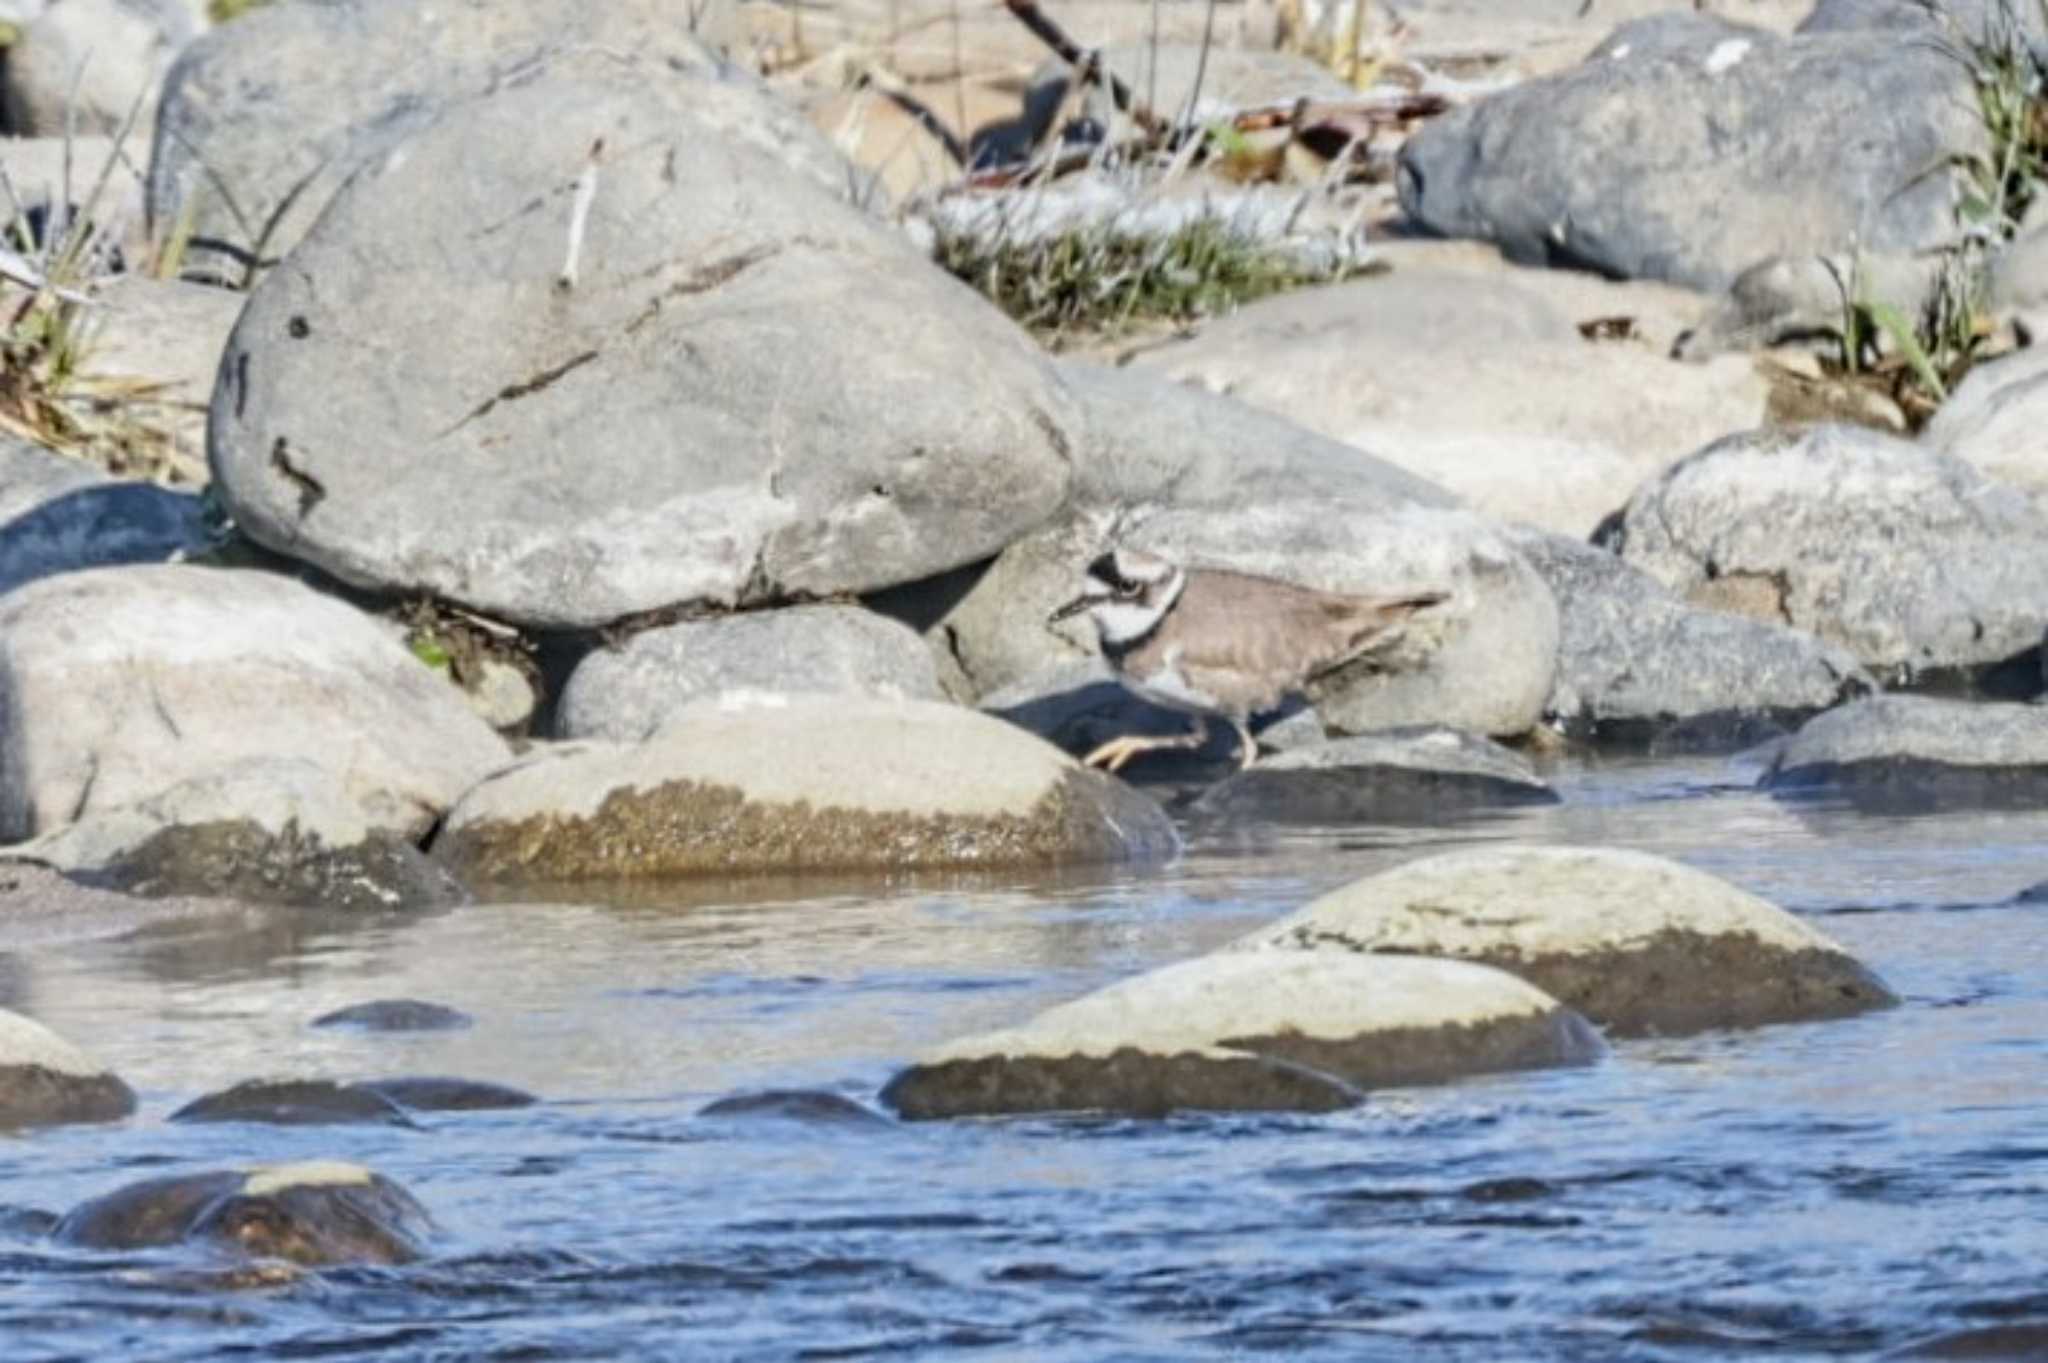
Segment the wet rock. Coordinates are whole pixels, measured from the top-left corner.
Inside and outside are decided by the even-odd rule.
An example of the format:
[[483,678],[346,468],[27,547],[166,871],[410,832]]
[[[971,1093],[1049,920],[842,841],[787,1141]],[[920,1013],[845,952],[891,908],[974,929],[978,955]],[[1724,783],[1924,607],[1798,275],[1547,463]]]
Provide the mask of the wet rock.
[[179,49],[195,37],[199,27],[190,8],[179,0],[63,0],[44,9],[8,48],[4,84],[7,128],[16,135],[50,136],[63,134],[68,126],[83,134],[115,133],[139,104],[143,121],[150,117],[153,88]]
[[1353,1105],[1367,1088],[1441,1082],[1475,1073],[1589,1063],[1605,1050],[1585,1021],[1536,989],[1499,971],[1455,961],[1323,953],[1226,952],[1164,967],[1048,1010],[1017,1027],[947,1043],[897,1075],[882,1091],[882,1101],[907,1119],[1082,1110],[1155,1115],[1178,1109],[1323,1111]]
[[1603,549],[1547,533],[1517,529],[1509,539],[1544,578],[1560,606],[1562,630],[1557,677],[1545,712],[1568,732],[1613,741],[1645,741],[1677,724],[1711,717],[1798,718],[1876,689],[1876,683],[1847,650],[1785,625],[1692,606],[1644,572]]
[[759,83],[708,54],[664,0],[616,0],[599,6],[571,0],[424,6],[373,0],[328,0],[316,5],[272,4],[212,31],[188,47],[166,77],[148,178],[149,220],[160,234],[189,215],[194,237],[187,267],[240,283],[259,253],[267,266],[295,247],[341,185],[362,167],[457,104],[526,79],[574,73],[641,89],[712,125],[708,135],[745,141],[836,193],[848,183],[842,159],[794,111],[760,97]]
[[2034,808],[2048,798],[2048,708],[2034,704],[1983,703],[1894,695],[1867,699],[1813,718],[1784,743],[1759,784],[1774,794],[1836,796],[1871,810],[1910,812],[1971,805]]
[[1233,950],[1374,953],[1451,958],[1509,970],[1603,1027],[1610,1036],[1683,1035],[1703,1030],[1844,1017],[1898,1002],[1884,984],[1833,942],[1775,906],[1707,874],[1652,855],[1607,849],[1500,846],[1427,857],[1355,882],[1234,943]]
[[14,1206],[0,1206],[0,1237],[15,1240],[27,1240],[43,1238],[52,1232],[60,1219],[56,1215],[40,1209]]
[[760,1121],[768,1120],[810,1125],[869,1127],[890,1125],[888,1119],[865,1105],[839,1094],[824,1090],[766,1090],[732,1095],[713,1101],[698,1112],[698,1117],[705,1119]]
[[65,456],[18,437],[0,435],[0,543],[4,543],[4,530],[10,523],[50,501],[75,490],[109,483],[108,475],[81,460]]
[[23,839],[98,811],[136,804],[190,780],[224,772],[251,758],[304,761],[337,777],[369,826],[410,838],[419,836],[461,791],[509,758],[509,751],[448,686],[359,612],[287,578],[262,572],[174,566],[102,568],[45,579],[0,598],[0,688],[9,699],[0,732],[9,759],[0,786],[0,839]]
[[[634,87],[543,81],[458,108],[350,181],[290,259],[253,292],[224,359],[209,426],[217,484],[247,534],[365,588],[434,595],[522,626],[583,628],[678,605],[755,605],[880,588],[983,559],[1056,511],[1069,483],[1069,402],[1035,344],[990,304],[919,257],[907,239],[689,112]],[[597,142],[636,149],[601,166],[572,289],[560,286],[572,205],[555,191],[585,170]],[[548,216],[452,263],[438,245],[517,220],[539,202]],[[407,354],[400,374],[374,356]]]
[[[1204,325],[1196,337],[1144,350],[1132,363],[1282,416],[1333,439],[1373,452],[1455,494],[1482,513],[1583,537],[1615,508],[1620,492],[1714,438],[1764,421],[1770,389],[1748,361],[1735,358],[1700,367],[1680,365],[1642,340],[1590,340],[1579,328],[1604,314],[1572,309],[1543,286],[1505,271],[1490,274],[1420,263],[1376,277],[1259,300]],[[1607,316],[1632,314],[1633,299],[1607,299]]]
[[1132,370],[1068,362],[1061,370],[1087,415],[1087,439],[1076,453],[1074,498],[1065,518],[1012,544],[965,592],[955,595],[927,632],[937,651],[954,660],[977,698],[1097,655],[1093,631],[1084,619],[1049,626],[1046,615],[1074,595],[1084,565],[1113,540],[1152,550],[1186,564],[1239,570],[1332,590],[1374,594],[1430,590],[1448,592],[1449,600],[1429,612],[1430,627],[1405,630],[1398,647],[1325,675],[1309,697],[1326,727],[1343,733],[1429,722],[1491,734],[1517,734],[1536,722],[1556,658],[1555,605],[1540,580],[1491,524],[1451,506],[1448,493],[1361,451],[1323,439],[1272,416]]
[[431,1002],[413,999],[379,999],[335,1010],[314,1019],[311,1025],[317,1027],[348,1027],[374,1032],[409,1032],[455,1030],[473,1026],[474,1018],[460,1010]]
[[135,564],[161,564],[209,549],[214,539],[202,499],[196,495],[141,482],[104,482],[75,488],[45,501],[0,526],[0,594],[49,576],[96,567]]
[[559,736],[633,742],[648,738],[675,712],[690,703],[732,691],[863,694],[927,700],[945,700],[931,652],[915,632],[899,622],[857,607],[821,605],[795,607],[678,624],[639,633],[616,649],[596,649],[578,665],[563,691],[556,718]]
[[541,1100],[533,1094],[503,1085],[451,1077],[419,1076],[366,1081],[350,1085],[350,1090],[378,1096],[409,1110],[423,1112],[515,1109],[535,1105]]
[[1169,856],[1178,841],[1161,809],[1120,783],[1082,768],[1046,743],[975,711],[934,702],[839,696],[797,696],[701,703],[681,711],[653,738],[635,747],[584,742],[541,753],[477,786],[450,812],[431,851],[461,874],[488,881],[926,867],[1038,865]]
[[130,1087],[78,1048],[31,1019],[0,1008],[0,1129],[117,1120],[132,1113],[137,1102]]
[[376,1124],[409,1125],[404,1112],[393,1100],[361,1086],[346,1086],[327,1080],[257,1080],[250,1080],[200,1098],[175,1111],[168,1119],[173,1122],[240,1122],[274,1125]]
[[2048,428],[2048,345],[2038,345],[1974,366],[1930,420],[1920,436],[1922,446],[1968,464],[1987,477],[2026,492],[2037,507],[2048,506],[2048,442],[2041,433]]
[[120,1250],[194,1244],[241,1256],[282,1259],[308,1266],[360,1263],[401,1264],[421,1258],[434,1228],[430,1215],[405,1188],[362,1166],[328,1160],[247,1169],[170,1175],[134,1183],[81,1205],[60,1220],[53,1234],[60,1243],[91,1249]]
[[1694,604],[1793,626],[1844,648],[1887,683],[1935,668],[1973,676],[2036,649],[2048,620],[2048,523],[2018,491],[1993,483],[1959,460],[1856,426],[1818,426],[1742,434],[1714,443],[1642,486],[1601,536],[1604,545]]
[[151,898],[210,894],[255,903],[350,911],[436,908],[468,901],[462,884],[405,838],[372,826],[336,780],[304,759],[256,759],[189,781],[135,804],[97,811],[32,841],[0,851],[7,859],[30,860],[58,869],[83,884]]
[[2016,1322],[1952,1331],[1925,1339],[1882,1355],[1881,1363],[1910,1360],[2002,1360],[2006,1363],[2036,1363],[2048,1355],[2048,1320]]
[[1623,24],[1577,69],[1495,93],[1425,125],[1400,153],[1401,205],[1417,224],[1437,233],[1496,240],[1512,260],[1587,268],[1614,276],[1663,279],[1718,291],[1759,259],[1848,249],[1901,254],[1944,245],[1955,235],[1953,171],[1927,172],[1984,152],[1986,138],[1966,67],[1933,43],[1900,42],[1894,33],[1837,30],[1790,39],[1698,15],[1670,15]]
[[1191,813],[1233,820],[1331,824],[1360,822],[1433,825],[1445,815],[1481,809],[1557,803],[1558,797],[1522,758],[1500,745],[1476,736],[1442,728],[1413,728],[1352,737],[1280,753],[1211,787],[1192,804]]

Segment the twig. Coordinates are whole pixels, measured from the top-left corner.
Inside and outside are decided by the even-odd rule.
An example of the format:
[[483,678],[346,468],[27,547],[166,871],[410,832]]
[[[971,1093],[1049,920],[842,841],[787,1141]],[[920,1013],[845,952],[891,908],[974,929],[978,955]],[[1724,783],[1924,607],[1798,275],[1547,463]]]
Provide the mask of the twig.
[[[1038,8],[1034,0],[1003,0],[1005,7],[1034,35],[1077,70],[1081,68],[1086,58],[1086,52]],[[1163,136],[1168,130],[1167,125],[1150,109],[1136,100],[1128,86],[1112,72],[1104,68],[1098,73],[1116,108],[1130,118],[1151,136]]]
[[1206,75],[1206,67],[1213,41],[1213,31],[1217,0],[1207,0],[1203,37],[1199,50],[1194,81],[1179,121],[1182,126],[1192,125]]
[[939,143],[956,166],[964,170],[968,167],[970,158],[968,147],[955,132],[928,106],[911,94],[893,77],[872,68],[861,72],[855,83],[854,89],[871,89],[878,92],[910,117]]

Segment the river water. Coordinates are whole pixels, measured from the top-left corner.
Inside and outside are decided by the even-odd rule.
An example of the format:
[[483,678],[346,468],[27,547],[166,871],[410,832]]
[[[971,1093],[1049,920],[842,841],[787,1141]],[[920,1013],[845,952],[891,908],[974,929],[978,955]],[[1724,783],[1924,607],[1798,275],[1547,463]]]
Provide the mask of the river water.
[[[1208,835],[1173,866],[1039,878],[733,884],[615,896],[607,904],[507,903],[392,919],[213,918],[0,956],[0,1002],[31,1013],[103,1058],[142,1094],[134,1120],[0,1140],[0,1361],[291,1358],[516,1359],[1669,1359],[1869,1357],[1935,1334],[2048,1319],[2048,906],[2015,898],[2048,875],[2048,813],[1959,813],[1903,819],[1780,803],[1746,789],[1743,769],[1703,762],[1570,767],[1556,776],[1565,804],[1437,828]],[[1348,880],[1434,849],[1487,839],[1624,846],[1684,859],[1807,916],[1889,980],[1905,1006],[1851,1021],[1620,1045],[1603,1066],[1391,1092],[1339,1116],[843,1124],[698,1118],[710,1099],[763,1087],[813,1086],[868,1100],[896,1065],[933,1042],[1012,1021],[1109,981],[1211,948]],[[35,1219],[133,1179],[181,1169],[318,1157],[363,1161],[411,1187],[446,1229],[433,1259],[407,1268],[328,1271],[263,1289],[194,1288],[164,1257],[61,1251],[30,1235]],[[426,1072],[513,1084],[549,1100],[533,1109],[424,1117],[419,1129],[167,1125],[161,1118],[200,1093],[262,1074],[362,1078]],[[433,999],[476,1015],[467,1031],[392,1036],[307,1027],[329,1009],[394,995]]]

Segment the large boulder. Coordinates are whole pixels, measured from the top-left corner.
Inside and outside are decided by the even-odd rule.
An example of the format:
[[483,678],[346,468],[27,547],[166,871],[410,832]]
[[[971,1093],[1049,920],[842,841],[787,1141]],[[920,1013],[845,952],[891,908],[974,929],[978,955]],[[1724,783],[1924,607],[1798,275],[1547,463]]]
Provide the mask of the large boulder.
[[1235,950],[1357,953],[1439,957],[1482,963],[1516,974],[1603,1027],[1610,1036],[1677,1035],[1705,1030],[1841,1017],[1897,1003],[1889,989],[1834,942],[1772,905],[1712,876],[1653,855],[1609,849],[1499,846],[1427,857],[1351,883],[1234,943]]
[[1643,340],[1591,338],[1580,329],[1634,311],[1628,298],[1607,299],[1601,313],[1513,275],[1421,263],[1365,279],[1263,299],[1205,326],[1192,339],[1146,348],[1132,362],[1290,419],[1330,438],[1367,450],[1449,490],[1483,513],[1575,535],[1588,534],[1617,505],[1618,493],[1714,438],[1764,421],[1769,388],[1746,359],[1731,357],[1701,366],[1678,364]]
[[1922,812],[1971,804],[2035,809],[2048,799],[2048,708],[2037,704],[1977,703],[1916,696],[1882,696],[1868,699],[1815,717],[1779,746],[1759,784],[1779,796],[1823,796],[1846,799],[1859,807],[1880,811]]
[[1969,71],[1950,51],[1881,31],[1829,31],[1789,39],[1697,14],[1652,17],[1617,29],[1579,68],[1488,96],[1426,125],[1401,153],[1400,191],[1403,207],[1417,224],[1436,233],[1492,239],[1516,260],[1574,266],[1623,277],[1664,279],[1718,291],[1759,259],[1847,249],[1903,254],[1948,244],[1956,234],[1954,199],[1961,160],[1985,152],[1988,141]]
[[239,1170],[173,1174],[130,1184],[78,1207],[62,1218],[52,1233],[57,1242],[90,1249],[125,1250],[196,1244],[242,1257],[282,1259],[308,1267],[357,1263],[403,1264],[421,1257],[435,1228],[430,1215],[404,1187],[364,1167],[332,1161],[309,1161]]
[[192,895],[224,896],[245,902],[353,911],[427,908],[463,903],[468,895],[457,880],[399,832],[375,826],[336,777],[304,758],[250,758],[187,780],[133,804],[95,810],[30,842],[1,850],[0,856],[46,864],[83,883],[152,898]]
[[929,700],[945,699],[933,657],[916,632],[899,622],[857,607],[817,604],[693,621],[647,630],[613,648],[592,651],[574,669],[557,704],[556,729],[560,738],[594,738],[633,742],[649,737],[676,711],[693,702],[731,691],[867,694]]
[[237,282],[288,253],[350,176],[451,106],[545,73],[577,73],[663,98],[710,126],[704,135],[754,143],[831,191],[848,187],[846,165],[794,111],[759,96],[760,83],[713,57],[689,31],[689,20],[666,0],[464,0],[426,5],[377,0],[326,0],[264,6],[190,44],[165,78],[146,193],[152,228],[162,235],[189,223],[188,267]]
[[[244,531],[362,587],[433,595],[511,621],[542,628],[588,627],[680,604],[751,605],[885,587],[987,557],[1055,512],[1069,486],[1069,401],[1029,339],[989,304],[921,258],[907,240],[691,112],[628,86],[542,81],[459,107],[353,178],[290,258],[255,289],[229,344],[210,415],[213,473]],[[574,239],[575,283],[563,283]]]
[[1050,745],[998,720],[949,704],[849,696],[756,696],[687,706],[652,738],[636,746],[583,742],[543,751],[474,788],[448,815],[431,851],[474,881],[536,880],[792,871],[1034,865],[1165,856],[1179,845],[1166,815],[1147,798],[1072,761]]
[[1490,522],[1459,508],[1445,491],[1379,459],[1233,401],[1176,385],[1142,372],[1070,361],[1061,370],[1084,411],[1086,438],[1076,452],[1074,495],[1065,517],[1012,545],[972,581],[928,584],[936,606],[901,593],[882,606],[919,622],[977,700],[1071,668],[1098,651],[1087,620],[1048,624],[1048,613],[1075,594],[1085,564],[1112,542],[1148,549],[1190,566],[1235,569],[1330,590],[1376,595],[1433,590],[1448,594],[1427,628],[1408,631],[1397,649],[1324,676],[1308,692],[1324,725],[1343,734],[1415,724],[1438,724],[1485,734],[1519,734],[1537,721],[1554,672],[1557,640],[1556,608],[1547,588]]
[[19,841],[100,810],[129,805],[250,758],[301,759],[335,776],[371,826],[417,838],[465,790],[509,757],[509,751],[446,684],[362,614],[291,579],[257,571],[148,566],[98,569],[44,579],[0,598],[0,840]]
[[1562,633],[1558,672],[1546,715],[1574,736],[1624,742],[1651,740],[1674,724],[1713,717],[1794,720],[1877,688],[1875,682],[1847,650],[1785,625],[1690,605],[1653,578],[1609,552],[1577,540],[1531,530],[1517,530],[1511,540],[1548,583],[1561,608]]
[[1330,1110],[1355,1104],[1364,1089],[1441,1082],[1476,1073],[1589,1063],[1605,1051],[1586,1021],[1538,990],[1499,971],[1455,961],[1314,953],[1221,953],[1164,967],[1048,1010],[1019,1026],[945,1043],[894,1077],[881,1093],[883,1102],[909,1119],[1048,1112],[1097,1111],[1156,1116],[1175,1110]]
[[117,1120],[132,1113],[136,1105],[135,1095],[128,1085],[81,1050],[36,1021],[0,1008],[0,1129]]
[[1370,822],[1436,827],[1447,818],[1477,810],[1558,803],[1558,796],[1520,755],[1487,739],[1442,728],[1411,728],[1361,735],[1283,751],[1210,787],[1190,806],[1194,814],[1233,821],[1343,825]]
[[2048,521],[2016,490],[1989,481],[1962,461],[1862,427],[1821,426],[1747,433],[1717,442],[1644,484],[1601,536],[1605,545],[1691,602],[1793,626],[1840,646],[1885,680],[1935,669],[1973,673],[2033,652],[2048,625]]

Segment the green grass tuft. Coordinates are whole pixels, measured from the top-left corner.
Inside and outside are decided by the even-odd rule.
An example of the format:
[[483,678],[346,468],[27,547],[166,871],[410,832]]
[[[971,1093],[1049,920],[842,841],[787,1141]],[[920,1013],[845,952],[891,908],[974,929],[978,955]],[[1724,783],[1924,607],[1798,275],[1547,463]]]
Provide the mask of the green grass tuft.
[[207,11],[209,19],[215,24],[226,23],[271,2],[269,0],[209,0]]

